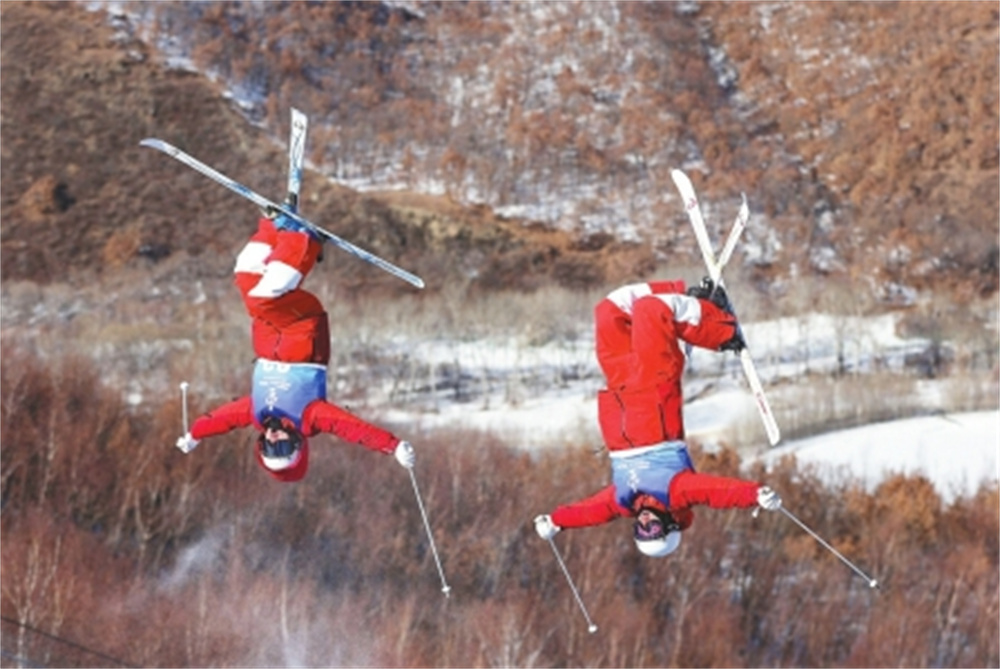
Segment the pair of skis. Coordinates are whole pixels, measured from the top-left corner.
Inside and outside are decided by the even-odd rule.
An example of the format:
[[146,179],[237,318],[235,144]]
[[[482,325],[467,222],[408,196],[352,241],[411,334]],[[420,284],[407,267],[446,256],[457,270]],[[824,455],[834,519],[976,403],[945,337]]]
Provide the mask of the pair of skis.
[[271,201],[163,140],[152,138],[141,140],[140,145],[158,150],[190,167],[255,204],[263,210],[282,213],[343,250],[392,274],[418,288],[423,288],[425,284],[419,277],[347,241],[297,214],[303,171],[305,142],[307,127],[307,116],[293,108],[289,153],[288,196],[285,204],[279,204]]
[[[695,190],[690,180],[684,172],[676,169],[671,171],[671,176],[680,194],[690,221],[709,276],[714,286],[723,286],[722,271],[730,259],[737,243],[748,222],[749,210],[745,195],[742,196],[742,202],[732,229],[718,257],[714,253]],[[780,440],[780,431],[770,407],[748,347],[744,347],[738,354],[744,373],[752,393],[770,443],[774,447]],[[741,330],[740,334],[746,344],[746,339]]]

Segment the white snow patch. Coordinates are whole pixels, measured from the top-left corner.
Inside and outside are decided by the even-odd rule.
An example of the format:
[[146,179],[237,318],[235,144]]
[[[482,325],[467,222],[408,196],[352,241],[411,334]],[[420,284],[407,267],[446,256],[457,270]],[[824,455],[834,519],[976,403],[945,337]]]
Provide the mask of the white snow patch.
[[515,409],[506,404],[485,408],[471,408],[467,406],[451,404],[443,406],[439,412],[415,414],[390,409],[384,416],[390,420],[418,426],[422,431],[444,428],[465,428],[486,431],[499,436],[506,443],[518,448],[533,449],[601,443],[597,419],[596,403],[593,397],[574,394],[561,397],[544,396],[525,400]]
[[787,454],[795,455],[799,462],[816,465],[821,476],[828,475],[832,481],[839,471],[846,471],[862,481],[869,493],[892,474],[923,475],[930,480],[946,504],[952,502],[956,497],[974,494],[983,483],[998,485],[998,452],[1000,441],[1000,411],[987,411],[906,419],[849,429],[791,442],[773,449],[758,459],[770,467]]

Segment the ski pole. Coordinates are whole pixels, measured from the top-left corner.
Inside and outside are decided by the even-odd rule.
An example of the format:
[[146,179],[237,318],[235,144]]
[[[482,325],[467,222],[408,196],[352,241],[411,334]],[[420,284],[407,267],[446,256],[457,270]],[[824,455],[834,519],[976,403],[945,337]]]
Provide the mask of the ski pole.
[[592,621],[575,585],[552,538],[547,539],[559,564],[568,582],[576,601],[584,616],[588,624],[588,632],[592,634],[597,631],[598,627]]
[[181,396],[182,400],[182,415],[184,432],[185,436],[188,432],[188,417],[187,394],[188,384],[186,381],[180,383]]
[[879,585],[877,580],[870,577],[833,547],[824,540],[789,511],[782,506],[778,509],[792,520],[800,527],[841,560],[845,564],[868,582],[869,587],[873,589],[878,588]]
[[432,552],[442,584],[442,592],[448,597],[450,597],[450,587],[446,582],[445,577],[428,520],[427,516],[418,487],[414,473],[412,468],[407,468],[418,504],[419,508],[428,537]]

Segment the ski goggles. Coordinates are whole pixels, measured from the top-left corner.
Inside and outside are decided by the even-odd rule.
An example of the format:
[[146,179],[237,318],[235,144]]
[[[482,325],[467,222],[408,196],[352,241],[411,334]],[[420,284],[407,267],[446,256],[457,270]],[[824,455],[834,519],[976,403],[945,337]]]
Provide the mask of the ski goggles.
[[268,441],[263,434],[260,438],[261,448],[261,454],[266,458],[286,458],[291,456],[300,448],[301,442],[301,438],[296,435],[291,435],[287,438],[273,441]]
[[646,522],[646,524],[636,521],[633,529],[634,539],[638,541],[647,541],[661,539],[666,536],[666,531],[664,523],[657,519]]
[[[302,437],[294,427],[287,425],[279,419],[273,417],[266,420],[263,425],[265,432],[259,435],[258,439],[262,456],[266,458],[288,458],[301,448]],[[288,437],[272,441],[268,440],[266,434],[267,430],[276,431],[285,431]]]

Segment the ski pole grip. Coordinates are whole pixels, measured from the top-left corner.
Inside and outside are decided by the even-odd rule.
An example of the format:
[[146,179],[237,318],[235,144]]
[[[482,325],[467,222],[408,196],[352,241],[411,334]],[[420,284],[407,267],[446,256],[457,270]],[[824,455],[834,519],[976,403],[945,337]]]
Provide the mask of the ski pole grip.
[[189,385],[186,381],[180,384],[182,407],[182,416],[184,433],[185,435],[189,432],[188,421],[187,391]]

